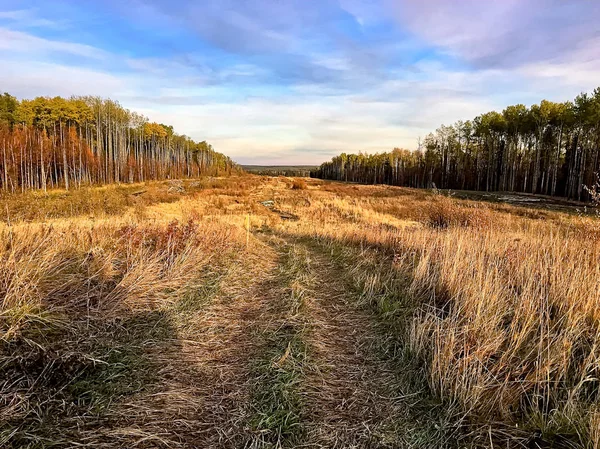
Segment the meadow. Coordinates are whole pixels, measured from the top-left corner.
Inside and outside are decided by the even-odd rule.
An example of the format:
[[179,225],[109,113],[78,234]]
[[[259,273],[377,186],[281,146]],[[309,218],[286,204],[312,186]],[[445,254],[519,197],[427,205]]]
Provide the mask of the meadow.
[[600,448],[600,220],[576,206],[564,210],[461,198],[449,192],[282,177],[243,175],[60,190],[4,194],[0,203],[0,447],[137,447],[141,448],[246,447],[386,447],[541,447]]

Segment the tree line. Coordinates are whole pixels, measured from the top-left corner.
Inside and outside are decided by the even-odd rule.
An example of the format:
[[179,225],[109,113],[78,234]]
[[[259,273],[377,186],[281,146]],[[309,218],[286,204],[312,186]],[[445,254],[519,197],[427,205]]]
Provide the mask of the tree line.
[[128,110],[115,101],[91,96],[66,98],[58,97],[38,97],[32,100],[19,100],[5,92],[0,98],[0,189],[9,191],[56,188],[61,187],[68,189],[85,185],[182,178],[211,174],[230,173],[238,168],[231,159],[216,151],[206,141],[196,142],[187,136],[175,134],[172,126],[151,122],[144,116]]
[[419,142],[419,147],[415,152],[396,148],[390,152],[375,154],[340,154],[311,172],[311,177],[365,183],[379,183],[412,187],[496,191],[510,191],[562,196],[580,200],[590,199],[586,187],[594,184],[600,168],[600,87],[591,94],[582,93],[572,101],[557,103],[545,100],[528,108],[522,104],[508,106],[501,112],[488,112],[466,121],[459,121],[450,126],[442,126]]
[[270,176],[301,177],[309,177],[312,170],[316,168],[316,166],[268,166],[246,165],[242,165],[242,167],[246,172],[259,175]]

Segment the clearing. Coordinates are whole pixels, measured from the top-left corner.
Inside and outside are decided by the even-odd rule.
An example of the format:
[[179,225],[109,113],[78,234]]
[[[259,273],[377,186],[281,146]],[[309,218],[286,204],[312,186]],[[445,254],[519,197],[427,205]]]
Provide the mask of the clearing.
[[86,189],[72,192],[28,193],[2,198],[0,287],[3,296],[0,323],[0,447],[275,448],[599,447],[598,374],[600,355],[600,232],[596,218],[546,209],[458,199],[419,190],[249,175]]

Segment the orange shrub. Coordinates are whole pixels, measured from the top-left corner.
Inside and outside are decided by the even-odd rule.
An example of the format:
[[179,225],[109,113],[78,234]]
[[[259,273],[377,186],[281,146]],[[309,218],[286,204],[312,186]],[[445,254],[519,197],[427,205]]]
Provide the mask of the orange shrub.
[[292,188],[294,190],[303,190],[307,189],[307,184],[305,180],[303,179],[296,179],[293,181]]

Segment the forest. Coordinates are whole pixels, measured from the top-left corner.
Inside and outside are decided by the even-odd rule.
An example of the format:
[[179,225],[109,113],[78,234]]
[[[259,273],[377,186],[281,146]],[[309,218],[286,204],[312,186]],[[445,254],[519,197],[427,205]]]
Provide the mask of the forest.
[[238,168],[231,159],[215,151],[211,145],[205,141],[197,142],[186,136],[175,133],[172,126],[151,122],[144,116],[123,107],[116,101],[89,96],[66,99],[61,97],[38,97],[32,100],[19,100],[5,92],[0,98],[0,189],[5,191],[44,190],[61,187],[68,189],[92,184],[127,183],[198,176],[205,174],[229,173]]
[[453,125],[440,127],[420,141],[418,151],[412,151],[396,148],[389,152],[377,154],[340,154],[310,173],[312,177],[370,184],[386,184],[411,187],[493,191],[509,191],[561,196],[579,200],[590,199],[586,186],[594,185],[600,166],[600,88],[596,88],[592,94],[582,93],[572,101],[557,103],[545,100],[528,107],[522,104],[508,106],[501,112],[493,111],[482,114],[471,120],[457,122]]

